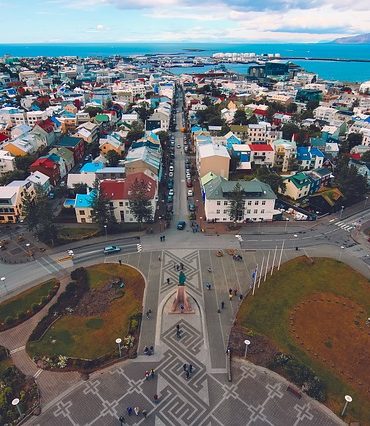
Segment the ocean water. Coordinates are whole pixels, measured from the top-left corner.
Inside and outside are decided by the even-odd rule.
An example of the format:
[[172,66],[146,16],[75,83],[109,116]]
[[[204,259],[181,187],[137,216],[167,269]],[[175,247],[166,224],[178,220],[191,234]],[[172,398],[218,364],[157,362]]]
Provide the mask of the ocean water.
[[[243,43],[100,43],[95,44],[0,44],[0,56],[7,54],[18,57],[53,56],[77,56],[81,57],[121,55],[125,56],[149,54],[180,54],[198,56],[209,56],[217,52],[253,52],[258,54],[269,53],[279,53],[283,56],[291,56],[321,58],[370,59],[370,45],[340,45],[327,43],[305,44],[280,43],[282,44],[260,43],[247,44]],[[364,81],[370,79],[370,63],[346,63],[296,60],[296,63],[311,71],[316,72],[322,77],[328,79],[336,79],[346,81]],[[187,49],[199,49],[199,51],[192,51]]]

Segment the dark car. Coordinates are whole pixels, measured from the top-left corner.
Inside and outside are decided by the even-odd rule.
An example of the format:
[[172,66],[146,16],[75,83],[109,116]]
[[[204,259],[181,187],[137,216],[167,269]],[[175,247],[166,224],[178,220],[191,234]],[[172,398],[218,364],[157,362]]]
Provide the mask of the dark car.
[[196,208],[194,204],[193,203],[189,203],[188,207],[190,212],[195,212]]
[[180,230],[184,230],[185,226],[186,226],[186,222],[184,221],[179,221],[177,225],[177,229]]
[[174,180],[170,179],[167,184],[167,188],[169,189],[173,189],[173,181]]
[[186,182],[186,184],[188,188],[192,188],[193,184],[192,186],[192,182],[191,179],[187,179]]

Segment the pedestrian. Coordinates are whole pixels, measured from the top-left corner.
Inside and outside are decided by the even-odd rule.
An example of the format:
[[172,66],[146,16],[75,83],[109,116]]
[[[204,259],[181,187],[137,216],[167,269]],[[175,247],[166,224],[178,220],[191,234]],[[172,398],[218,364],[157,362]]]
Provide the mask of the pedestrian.
[[189,364],[189,372],[192,373],[193,369],[193,368],[192,364]]
[[163,238],[163,241],[165,241],[165,235],[161,238]]
[[129,416],[131,416],[133,411],[132,407],[130,406],[128,407],[127,408],[127,412]]
[[170,278],[167,278],[166,282],[167,280],[167,284],[170,284]]
[[188,366],[187,366],[186,362],[184,365],[183,363],[183,370],[186,371],[187,371]]
[[180,265],[176,264],[176,271],[179,271],[179,266]]
[[176,337],[179,338],[181,337],[181,331],[179,327],[177,327],[176,332]]
[[137,405],[134,409],[135,415],[138,416],[140,412],[139,406],[138,408]]
[[233,291],[230,287],[229,289],[229,293],[230,295],[234,292]]
[[161,256],[158,257],[159,262],[161,262]]
[[177,331],[180,331],[180,326],[178,323],[176,326]]
[[154,378],[155,377],[155,373],[154,368],[153,370],[152,368],[150,372],[151,378]]
[[183,270],[184,268],[184,267],[183,263],[180,263],[180,269]]
[[190,374],[189,370],[186,370],[185,375],[186,375],[186,379],[189,379],[190,375]]
[[225,305],[224,301],[222,301],[221,304],[221,309],[223,310]]
[[242,301],[243,300],[243,296],[241,293],[239,296],[239,300]]
[[238,290],[236,289],[234,289],[234,295],[237,296],[237,294]]
[[149,309],[146,313],[147,320],[148,319],[150,319],[150,314]]
[[173,266],[175,271],[177,269],[177,265],[174,260]]
[[208,272],[211,273],[212,271],[212,269],[209,265],[208,270]]
[[154,347],[152,346],[150,346],[150,350],[149,355],[153,355],[154,353]]
[[144,354],[147,355],[148,355],[149,350],[147,346],[145,346],[144,349]]
[[142,414],[145,419],[147,416],[147,412],[144,408],[142,411]]
[[230,293],[229,296],[229,300],[231,301],[233,297],[232,293]]
[[120,258],[118,262],[119,262],[119,265],[122,265],[122,260]]
[[121,417],[120,415],[119,420],[122,426],[125,422],[125,419],[122,415]]
[[158,403],[159,401],[159,396],[156,394],[154,394],[153,399],[155,403]]
[[148,380],[150,375],[149,372],[150,371],[145,371],[145,376],[146,380]]
[[184,305],[182,303],[180,306],[181,313],[183,313],[184,309]]

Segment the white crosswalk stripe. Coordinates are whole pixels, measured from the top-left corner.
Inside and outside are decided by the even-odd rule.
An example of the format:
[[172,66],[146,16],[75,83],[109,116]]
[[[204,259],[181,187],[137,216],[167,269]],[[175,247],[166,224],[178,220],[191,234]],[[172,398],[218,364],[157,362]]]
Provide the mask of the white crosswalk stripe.
[[334,226],[336,226],[348,232],[351,232],[352,228],[353,230],[354,228],[353,224],[344,222],[342,221],[338,221],[334,223]]

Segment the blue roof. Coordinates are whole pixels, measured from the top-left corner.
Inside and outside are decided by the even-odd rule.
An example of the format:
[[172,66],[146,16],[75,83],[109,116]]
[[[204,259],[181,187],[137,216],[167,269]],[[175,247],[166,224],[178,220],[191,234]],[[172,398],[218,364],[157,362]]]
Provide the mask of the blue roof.
[[311,151],[312,156],[320,157],[324,158],[324,155],[321,150],[320,150],[316,147],[311,147],[310,151]]
[[304,160],[311,160],[311,155],[309,151],[308,147],[302,146],[298,147],[297,148],[297,160],[301,161]]
[[192,125],[191,132],[193,132],[193,133],[198,131],[202,131],[205,130],[203,131],[207,130],[197,125],[194,125],[193,127]]
[[235,144],[241,144],[241,140],[234,135],[230,136],[227,140],[228,143]]
[[81,172],[87,173],[88,172],[95,172],[102,169],[104,167],[103,163],[98,162],[94,163],[95,162],[90,162],[85,164],[84,164],[80,171]]
[[74,207],[77,208],[90,208],[91,206],[92,201],[96,193],[95,189],[88,194],[77,194],[76,197]]
[[57,127],[60,127],[61,125],[61,124],[57,118],[53,116],[50,117],[50,118]]
[[59,142],[58,146],[70,147],[74,147],[78,145],[79,142],[80,144],[81,138],[77,137],[67,136],[63,136]]

